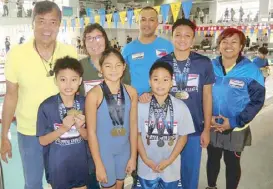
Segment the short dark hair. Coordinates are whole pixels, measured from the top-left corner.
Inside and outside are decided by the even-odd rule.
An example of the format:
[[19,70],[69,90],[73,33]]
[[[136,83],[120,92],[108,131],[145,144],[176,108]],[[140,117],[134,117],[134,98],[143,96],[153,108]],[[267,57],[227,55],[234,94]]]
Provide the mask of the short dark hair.
[[156,12],[157,15],[157,17],[159,13],[158,13],[156,9],[150,6],[145,6],[147,7],[144,7],[140,10],[139,15],[142,11],[147,10],[152,10]]
[[50,12],[55,9],[57,11],[59,18],[60,23],[62,19],[62,13],[59,7],[55,2],[49,1],[41,1],[36,3],[34,8],[33,11],[33,22],[35,18],[38,15],[45,14]]
[[264,55],[267,55],[269,51],[268,50],[266,47],[260,47],[258,50],[258,52]]
[[122,55],[117,49],[110,47],[110,48],[106,50],[103,52],[101,57],[99,61],[100,66],[102,66],[106,58],[111,54],[113,54],[118,57],[123,64],[125,64],[125,61]]
[[175,23],[173,24],[172,29],[172,36],[175,30],[178,26],[189,26],[193,31],[195,37],[195,34],[196,26],[191,20],[184,18],[179,18],[181,19],[177,19]]
[[150,69],[149,73],[149,77],[151,77],[153,73],[156,69],[162,68],[168,71],[172,79],[173,73],[173,68],[169,63],[162,61],[156,61],[152,66]]
[[217,45],[220,46],[221,41],[228,37],[230,37],[234,35],[234,34],[238,34],[240,41],[241,46],[242,44],[241,52],[242,52],[245,46],[246,42],[246,38],[243,32],[235,28],[228,28],[224,30],[218,37],[217,41]]
[[104,38],[105,42],[105,49],[111,48],[110,47],[109,40],[105,30],[104,29],[100,24],[96,23],[92,24],[90,24],[85,27],[83,35],[83,48],[86,54],[87,54],[86,45],[85,40],[86,42],[86,35],[89,33],[93,32],[95,30],[99,30],[102,34]]
[[84,70],[83,72],[83,68],[81,64],[77,59],[67,56],[66,56],[63,58],[57,59],[54,66],[53,70],[56,78],[58,74],[61,70],[69,69],[74,71],[81,77],[82,77]]

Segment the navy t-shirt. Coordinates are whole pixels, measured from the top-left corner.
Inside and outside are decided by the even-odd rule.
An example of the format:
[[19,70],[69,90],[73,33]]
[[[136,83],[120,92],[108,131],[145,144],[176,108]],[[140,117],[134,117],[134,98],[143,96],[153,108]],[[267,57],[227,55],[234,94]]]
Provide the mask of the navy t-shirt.
[[[199,54],[191,51],[190,57],[191,63],[190,70],[188,76],[187,85],[185,91],[189,92],[189,98],[184,100],[190,111],[192,116],[196,132],[192,135],[200,135],[204,129],[204,125],[203,102],[203,89],[204,85],[214,84],[215,78],[211,61],[208,57]],[[172,54],[168,54],[160,59],[159,60],[169,63],[171,65],[173,65],[173,58]],[[171,93],[174,97],[177,90],[176,83],[173,76],[173,88],[171,89]],[[185,61],[177,61],[178,65],[182,73],[186,63],[186,59]]]
[[[44,160],[46,176],[47,181],[55,188],[69,188],[85,186],[88,174],[88,164],[87,147],[86,142],[80,135],[80,134],[73,125],[70,130],[61,136],[56,140],[43,148],[44,156]],[[59,114],[58,94],[50,97],[43,102],[41,104],[38,111],[37,126],[37,132],[36,134],[38,137],[43,136],[56,130],[62,125],[62,121]],[[85,99],[81,96],[77,96],[76,98],[79,102],[80,106],[80,110],[84,111],[84,107]]]

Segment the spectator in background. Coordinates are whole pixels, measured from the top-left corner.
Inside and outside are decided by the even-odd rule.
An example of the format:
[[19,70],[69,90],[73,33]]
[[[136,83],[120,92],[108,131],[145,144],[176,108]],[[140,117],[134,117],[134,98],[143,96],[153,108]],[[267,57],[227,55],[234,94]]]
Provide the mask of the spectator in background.
[[246,47],[249,48],[250,46],[250,40],[249,36],[247,36],[246,41]]
[[203,24],[204,22],[204,16],[205,16],[203,11],[204,10],[200,9],[199,15],[201,23]]
[[232,7],[230,13],[231,11],[231,21],[235,21],[234,20],[235,11]]
[[17,17],[23,17],[24,10],[23,3],[24,5],[24,0],[18,0],[16,4],[17,4],[17,8],[18,12],[17,13]]
[[264,47],[267,47],[268,45],[269,38],[268,37],[267,33],[265,33],[262,39],[262,44],[263,42],[262,46]]
[[3,4],[3,11],[4,11],[2,16],[4,17],[9,15],[8,2],[8,0],[2,0]]
[[10,48],[10,42],[8,37],[6,37],[5,44],[6,53],[8,53],[8,52]]
[[268,77],[270,73],[270,70],[268,60],[266,57],[268,53],[268,49],[265,47],[260,47],[258,50],[258,54],[256,58],[253,59],[253,63],[256,64],[256,65],[262,72],[264,79],[265,82],[266,78],[267,77]]
[[21,38],[20,36],[19,44],[23,44],[25,40],[24,36],[22,36]]
[[80,2],[80,9],[79,16],[80,18],[86,16],[87,15],[84,4],[82,3],[84,2]]

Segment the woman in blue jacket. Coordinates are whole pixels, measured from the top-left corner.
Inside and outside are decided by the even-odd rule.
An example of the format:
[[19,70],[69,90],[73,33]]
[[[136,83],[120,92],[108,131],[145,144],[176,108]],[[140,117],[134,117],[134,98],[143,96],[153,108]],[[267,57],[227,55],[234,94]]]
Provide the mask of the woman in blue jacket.
[[226,189],[237,189],[241,174],[240,160],[241,154],[245,146],[249,146],[251,143],[251,134],[249,126],[249,122],[254,118],[263,106],[265,97],[265,91],[263,77],[260,71],[255,64],[241,54],[246,42],[246,39],[243,33],[239,30],[232,28],[228,28],[221,33],[217,41],[221,55],[212,61],[215,75],[216,81],[213,87],[213,114],[212,119],[211,142],[207,149],[208,154],[207,167],[207,173],[208,185],[207,189],[217,189],[216,184],[217,179],[220,169],[220,161],[223,154],[226,167]]

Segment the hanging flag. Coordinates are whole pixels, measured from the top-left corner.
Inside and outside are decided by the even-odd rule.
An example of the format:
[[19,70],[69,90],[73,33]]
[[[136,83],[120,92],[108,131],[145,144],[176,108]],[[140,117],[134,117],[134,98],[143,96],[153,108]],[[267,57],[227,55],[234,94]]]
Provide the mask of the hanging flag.
[[127,10],[127,19],[130,27],[131,29],[133,18],[132,20],[133,16],[133,10],[129,10],[128,12]]
[[101,24],[100,23],[100,17],[101,16],[97,15],[95,17],[95,23]]
[[106,16],[108,27],[112,26],[111,25],[112,19],[112,14],[107,14]]
[[136,9],[135,11],[134,9],[135,22],[138,23],[139,19],[139,14],[141,10],[142,9]]
[[120,20],[123,26],[125,23],[126,15],[126,11],[123,11],[119,13],[120,17]]
[[115,26],[115,28],[117,28],[119,19],[119,13],[117,12],[116,11],[113,15],[113,19]]
[[90,23],[93,23],[91,24],[95,23],[95,19],[94,15],[92,15],[88,18],[90,18]]
[[169,5],[171,5],[171,9],[173,17],[174,23],[176,21],[181,8],[181,2],[177,2],[179,3],[173,3]]
[[71,19],[71,26],[74,32],[75,25],[76,23],[75,24],[75,19]]
[[80,28],[84,28],[84,23],[85,25],[84,19],[85,18],[80,18]]
[[214,31],[211,30],[210,33],[211,37],[212,35],[213,37]]
[[76,28],[79,28],[80,26],[80,19],[78,18],[74,20],[76,21],[75,22]]
[[204,33],[204,36],[206,36],[208,31],[206,30],[202,33]]
[[184,14],[186,19],[189,19],[190,18],[190,14],[192,7],[192,0],[187,0],[189,1],[182,2],[182,6]]
[[159,15],[160,12],[160,6],[154,6],[153,8],[156,10]]
[[65,19],[63,19],[63,23],[64,31],[66,31],[67,25],[67,20]]
[[102,8],[101,9],[100,8],[98,12],[100,16],[100,25],[103,26],[104,26],[105,22],[106,17],[105,19],[106,15],[105,17],[105,10],[106,9]]
[[90,18],[89,17],[85,17],[84,20],[85,26],[89,25],[90,23]]
[[201,35],[201,31],[199,29],[197,33],[198,33],[198,37],[199,36]]
[[169,12],[170,6],[169,4],[165,4],[161,5],[161,12],[163,19],[163,23],[166,23],[167,21]]

